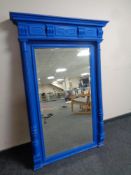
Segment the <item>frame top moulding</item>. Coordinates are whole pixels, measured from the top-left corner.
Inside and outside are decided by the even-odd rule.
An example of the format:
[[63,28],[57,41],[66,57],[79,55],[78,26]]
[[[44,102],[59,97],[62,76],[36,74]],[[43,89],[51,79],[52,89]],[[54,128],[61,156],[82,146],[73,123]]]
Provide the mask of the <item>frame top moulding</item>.
[[24,13],[10,12],[10,20],[12,20],[17,26],[18,24],[19,39],[38,39],[42,40],[55,39],[63,39],[86,40],[90,40],[101,41],[102,39],[103,34],[102,27],[104,27],[108,22],[109,21],[98,20],[82,19],[74,18],[70,18],[54,16],[48,16],[44,15],[32,14]]

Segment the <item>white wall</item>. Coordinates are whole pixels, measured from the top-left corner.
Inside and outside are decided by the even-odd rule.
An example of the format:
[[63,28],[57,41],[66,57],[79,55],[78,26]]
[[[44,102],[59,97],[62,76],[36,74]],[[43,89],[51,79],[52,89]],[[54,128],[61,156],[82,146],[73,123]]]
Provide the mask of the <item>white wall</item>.
[[60,0],[49,0],[43,1],[37,0],[21,0],[23,1],[15,0],[11,1],[7,0],[1,0],[0,3],[0,83],[1,81],[0,88],[0,150],[2,150],[29,141],[29,135],[27,117],[25,98],[21,65],[20,52],[18,43],[17,39],[17,32],[16,28],[9,20],[9,11],[27,12],[62,16],[70,17],[74,17],[94,19],[98,19],[109,20],[110,22],[105,29],[104,38],[102,45],[102,69],[103,91],[104,119],[110,118],[122,114],[127,113],[131,111],[131,82],[130,78],[131,72],[131,33],[130,35],[131,27],[131,11],[130,13],[131,1],[129,0]]

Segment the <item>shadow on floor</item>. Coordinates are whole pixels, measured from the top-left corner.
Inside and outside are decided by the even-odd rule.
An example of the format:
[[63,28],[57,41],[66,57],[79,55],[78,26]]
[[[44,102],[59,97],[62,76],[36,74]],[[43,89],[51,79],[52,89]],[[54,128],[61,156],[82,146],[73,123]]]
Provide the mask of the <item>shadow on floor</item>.
[[[5,175],[6,170],[7,168],[7,170],[11,168],[11,169],[15,169],[15,167],[16,167],[24,169],[33,169],[32,154],[32,152],[31,143],[27,143],[29,144],[26,144],[12,148],[11,149],[0,152],[0,175],[2,175],[2,170]],[[14,175],[13,173],[12,175]]]

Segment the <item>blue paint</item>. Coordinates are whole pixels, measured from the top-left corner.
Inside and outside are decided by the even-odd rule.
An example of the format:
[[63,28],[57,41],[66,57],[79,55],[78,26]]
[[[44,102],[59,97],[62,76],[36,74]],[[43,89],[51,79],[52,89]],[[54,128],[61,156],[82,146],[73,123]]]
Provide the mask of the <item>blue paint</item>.
[[[92,81],[91,82],[92,96],[92,100],[94,107],[92,109],[92,117],[93,123],[92,121],[93,135],[93,148],[95,144],[96,145],[97,139],[97,135],[96,124],[97,126],[96,119],[97,117],[96,112],[96,108],[94,104],[96,103],[96,96],[95,91],[96,93],[95,86],[96,84],[95,79],[96,81],[95,75],[93,69],[94,71],[94,66],[95,58],[93,52],[94,54],[94,46],[91,44],[86,43],[77,44],[73,44],[61,42],[61,44],[52,44],[48,42],[48,43],[44,44],[46,45],[40,44],[32,44],[32,50],[34,50],[38,48],[89,48],[91,52],[90,58],[91,56],[91,66],[90,64],[91,70],[91,77]],[[82,152],[80,151],[83,150],[83,147],[79,147],[76,149],[77,148],[70,149],[69,153],[68,150],[66,154],[62,152],[57,155],[52,157],[51,155],[50,160],[51,162],[51,157],[53,161],[55,157],[57,161],[57,159],[62,159],[63,157],[63,155],[67,157],[68,156],[78,152]],[[85,146],[84,146],[84,150],[89,149],[91,146],[92,148],[92,143]],[[48,158],[47,159],[45,155],[45,160],[44,164],[47,164]],[[35,57],[33,57],[33,62],[35,62]],[[38,86],[37,84],[37,88],[36,92],[38,92]],[[36,84],[37,82],[37,77],[36,79]],[[39,109],[40,111],[40,107],[39,105]],[[45,148],[44,146],[44,150],[45,152]],[[43,137],[41,138],[44,138],[44,134]],[[36,78],[36,75],[35,76]]]
[[47,165],[54,162],[58,160],[60,160],[64,158],[67,158],[78,153],[89,150],[89,149],[97,147],[96,143],[92,143],[88,144],[74,148],[70,150],[62,152],[63,153],[59,153],[55,155],[53,155],[47,158],[43,165]]
[[[34,170],[38,169],[57,160],[59,160],[70,156],[83,151],[89,150],[89,149],[103,145],[104,137],[103,113],[102,104],[101,76],[100,48],[100,43],[103,39],[103,33],[102,28],[106,25],[108,21],[92,20],[69,18],[47,16],[30,14],[18,13],[10,12],[10,19],[17,25],[18,29],[18,36],[21,47],[22,59],[23,73],[25,85],[25,89],[27,102],[30,131],[33,152]],[[46,157],[45,150],[44,138],[42,126],[42,122],[40,108],[40,104],[38,92],[38,86],[36,70],[35,54],[34,52],[35,48],[56,48],[61,48],[90,48],[91,55],[90,56],[91,80],[92,109],[92,117],[93,139],[92,143],[90,143],[62,152],[56,154],[48,157]]]

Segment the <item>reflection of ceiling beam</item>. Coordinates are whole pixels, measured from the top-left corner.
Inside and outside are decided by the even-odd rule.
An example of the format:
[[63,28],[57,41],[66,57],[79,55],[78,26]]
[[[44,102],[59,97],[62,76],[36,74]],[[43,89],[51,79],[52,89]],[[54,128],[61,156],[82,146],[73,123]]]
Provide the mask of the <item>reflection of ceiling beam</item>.
[[62,91],[64,91],[64,88],[61,87],[56,84],[51,84],[49,85],[56,89],[58,89]]

